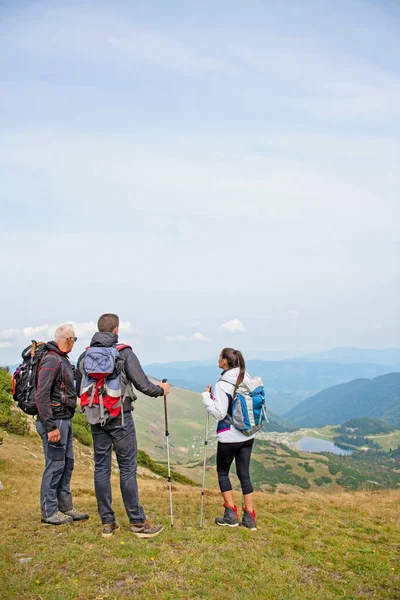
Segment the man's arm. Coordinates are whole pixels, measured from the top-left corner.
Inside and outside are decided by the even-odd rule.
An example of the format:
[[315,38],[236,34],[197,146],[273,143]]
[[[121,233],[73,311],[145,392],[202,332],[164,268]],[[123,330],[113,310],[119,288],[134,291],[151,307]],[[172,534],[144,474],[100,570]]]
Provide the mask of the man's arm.
[[47,432],[50,432],[57,429],[57,425],[53,416],[51,405],[51,392],[60,364],[59,360],[53,353],[49,352],[42,360],[40,365],[37,385],[36,398],[36,403],[40,420],[43,424]]
[[[124,368],[125,368],[125,373],[128,379],[132,382],[136,389],[148,396],[157,397],[164,395],[165,391],[161,385],[156,385],[150,382],[143,370],[138,359],[131,349],[125,349],[120,353],[126,356]],[[163,384],[163,386],[168,386],[167,394],[169,390],[169,384]]]

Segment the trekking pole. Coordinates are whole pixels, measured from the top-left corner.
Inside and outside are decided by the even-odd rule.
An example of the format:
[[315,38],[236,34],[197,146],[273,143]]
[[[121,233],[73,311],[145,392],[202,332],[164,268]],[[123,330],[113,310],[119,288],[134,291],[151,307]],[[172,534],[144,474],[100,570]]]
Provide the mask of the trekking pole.
[[[170,517],[171,527],[173,527],[173,515],[172,492],[172,488],[171,475],[170,462],[169,439],[168,423],[167,410],[167,405],[166,396],[164,393],[164,406],[165,428],[165,432],[167,452],[168,472],[169,496],[170,494]],[[167,382],[167,378],[162,380],[163,383]]]
[[201,501],[200,524],[200,531],[203,527],[203,508],[204,504],[205,486],[205,475],[207,455],[208,434],[209,424],[209,413],[210,412],[206,411],[206,424],[205,429],[204,452],[204,461],[203,465],[202,486]]

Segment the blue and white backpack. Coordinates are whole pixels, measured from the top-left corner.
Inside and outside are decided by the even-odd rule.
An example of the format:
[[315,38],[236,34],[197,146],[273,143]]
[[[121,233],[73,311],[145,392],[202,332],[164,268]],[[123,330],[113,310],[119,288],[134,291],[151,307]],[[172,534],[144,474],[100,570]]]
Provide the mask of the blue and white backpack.
[[[262,379],[257,376],[253,378],[247,379],[240,383],[232,400],[232,415],[228,414],[224,420],[229,422],[246,436],[250,436],[259,431],[268,420],[266,412],[265,393]],[[220,380],[230,384],[235,388],[235,384],[225,379],[221,378]]]

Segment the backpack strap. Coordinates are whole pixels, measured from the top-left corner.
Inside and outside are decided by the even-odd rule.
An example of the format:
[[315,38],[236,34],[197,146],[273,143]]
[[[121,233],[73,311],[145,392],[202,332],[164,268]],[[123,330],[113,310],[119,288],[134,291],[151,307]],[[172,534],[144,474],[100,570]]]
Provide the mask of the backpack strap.
[[[230,409],[232,413],[233,402],[234,398],[232,397],[231,401],[230,399],[229,402],[228,411],[226,416],[223,420],[231,424],[232,424],[232,415],[228,413]],[[232,382],[222,377],[220,377],[219,382],[224,382],[229,384],[233,386],[234,389],[236,384],[237,383],[232,383]]]
[[221,377],[218,381],[223,382],[225,382],[233,386],[234,388],[236,385],[236,383],[232,383],[232,382],[225,379]]
[[121,400],[121,411],[124,402],[128,394],[128,391],[131,387],[133,392],[133,384],[128,379],[128,381],[125,388],[124,394]]
[[132,350],[132,347],[130,345],[126,344],[118,344],[114,347],[119,351],[120,351],[126,348],[130,348],[128,349]]
[[93,404],[93,400],[95,395],[96,389],[96,382],[92,384],[92,387],[89,400],[89,408],[91,408]]
[[98,392],[100,411],[100,425],[104,427],[105,421],[104,403],[103,400],[103,390],[104,380],[102,384],[102,385],[98,387]]

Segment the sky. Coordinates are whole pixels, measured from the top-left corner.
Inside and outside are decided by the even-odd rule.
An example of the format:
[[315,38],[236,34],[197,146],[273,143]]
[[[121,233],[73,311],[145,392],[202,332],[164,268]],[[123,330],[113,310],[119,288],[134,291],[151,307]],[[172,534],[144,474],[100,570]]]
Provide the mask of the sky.
[[245,356],[284,357],[346,345],[381,348],[399,346],[400,112],[400,3],[396,0],[319,0],[177,1],[11,1],[0,5],[0,242],[1,260],[0,363],[17,362],[21,349],[32,339],[50,339],[59,322],[75,322],[80,352],[95,330],[97,318],[106,311],[120,314],[121,340],[132,344],[142,362],[209,359],[225,346],[243,349]]

